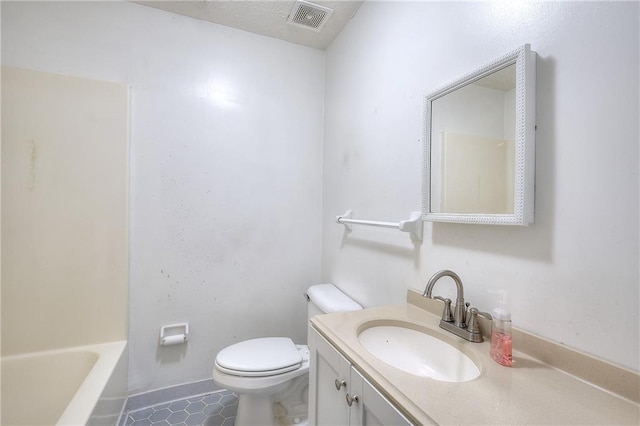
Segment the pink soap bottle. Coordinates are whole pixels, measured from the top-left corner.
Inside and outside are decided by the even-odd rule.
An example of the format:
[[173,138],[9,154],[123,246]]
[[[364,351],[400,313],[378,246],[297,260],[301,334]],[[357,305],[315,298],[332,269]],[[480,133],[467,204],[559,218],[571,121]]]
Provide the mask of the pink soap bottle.
[[500,290],[501,299],[500,306],[492,310],[493,320],[491,337],[490,354],[491,358],[499,364],[510,367],[513,365],[512,348],[512,328],[511,315],[505,306],[505,300],[506,296],[504,292]]

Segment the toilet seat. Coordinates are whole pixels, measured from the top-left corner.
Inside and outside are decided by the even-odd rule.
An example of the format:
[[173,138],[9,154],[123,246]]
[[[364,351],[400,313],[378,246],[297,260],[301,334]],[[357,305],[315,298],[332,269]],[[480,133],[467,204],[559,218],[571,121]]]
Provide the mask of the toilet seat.
[[230,375],[248,377],[263,377],[277,375],[295,370],[301,367],[303,359],[299,349],[290,338],[278,337],[270,337],[247,340],[237,343],[222,350],[218,353],[215,362],[216,366],[220,371]]

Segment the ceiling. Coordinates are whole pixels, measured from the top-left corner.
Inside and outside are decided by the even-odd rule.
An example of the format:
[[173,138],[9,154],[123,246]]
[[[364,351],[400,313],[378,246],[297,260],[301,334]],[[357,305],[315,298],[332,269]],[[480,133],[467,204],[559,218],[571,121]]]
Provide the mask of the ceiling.
[[295,0],[185,0],[165,1],[157,0],[155,1],[133,1],[136,3],[195,18],[279,39],[302,45],[324,50],[328,47],[358,10],[363,1],[340,0],[336,1],[318,0],[309,0],[314,4],[334,9],[327,22],[320,32],[287,24],[287,19],[295,4]]

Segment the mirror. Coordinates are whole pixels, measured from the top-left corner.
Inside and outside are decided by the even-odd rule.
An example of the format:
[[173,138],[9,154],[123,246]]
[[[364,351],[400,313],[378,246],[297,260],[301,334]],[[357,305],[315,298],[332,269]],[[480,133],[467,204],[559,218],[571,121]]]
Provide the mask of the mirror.
[[423,177],[423,219],[431,221],[507,225],[527,225],[533,222],[535,147],[535,53],[526,45],[448,84],[425,98],[425,159]]

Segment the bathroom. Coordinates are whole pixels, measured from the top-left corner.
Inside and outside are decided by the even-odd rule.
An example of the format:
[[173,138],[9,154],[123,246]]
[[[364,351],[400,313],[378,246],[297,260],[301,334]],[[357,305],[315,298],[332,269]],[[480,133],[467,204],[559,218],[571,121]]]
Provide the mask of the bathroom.
[[[488,291],[497,287],[508,291],[514,326],[638,372],[640,327],[639,254],[638,3],[597,2],[439,2],[365,1],[327,50],[307,47],[129,2],[1,2],[3,65],[89,79],[123,83],[130,86],[128,236],[128,394],[133,394],[210,379],[213,359],[221,348],[248,338],[282,335],[302,343],[306,337],[306,304],[301,294],[312,284],[332,282],[364,307],[404,303],[408,289],[423,290],[426,280],[439,269],[452,269],[463,278],[467,299],[488,312],[497,302]],[[526,228],[425,222],[423,243],[415,244],[404,233],[361,227],[346,235],[334,217],[351,208],[361,218],[396,221],[421,208],[423,97],[447,82],[526,43],[537,53],[535,222]],[[189,344],[160,348],[157,338],[160,326],[185,322],[190,323]],[[13,320],[5,316],[3,293],[2,335]]]

